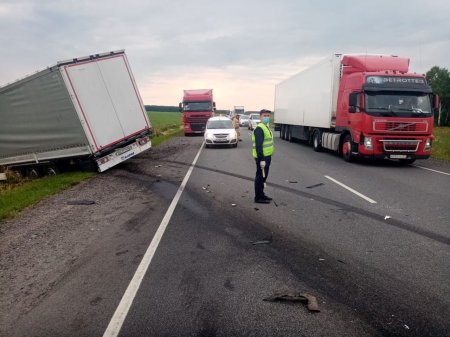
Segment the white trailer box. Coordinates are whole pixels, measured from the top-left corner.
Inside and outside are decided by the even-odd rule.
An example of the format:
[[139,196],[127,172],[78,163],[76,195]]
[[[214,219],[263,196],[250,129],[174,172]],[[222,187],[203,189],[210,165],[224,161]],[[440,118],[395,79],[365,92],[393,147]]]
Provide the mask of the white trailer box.
[[275,92],[275,110],[274,115],[275,123],[304,126],[315,127],[329,128],[334,126],[339,85],[340,75],[340,67],[341,55],[336,54],[315,65],[291,77],[276,85]]
[[67,159],[82,158],[94,161],[99,171],[103,171],[151,147],[149,136],[151,132],[151,126],[125,53],[121,50],[58,62],[58,64],[16,82],[0,88],[0,166],[36,165],[59,162]]

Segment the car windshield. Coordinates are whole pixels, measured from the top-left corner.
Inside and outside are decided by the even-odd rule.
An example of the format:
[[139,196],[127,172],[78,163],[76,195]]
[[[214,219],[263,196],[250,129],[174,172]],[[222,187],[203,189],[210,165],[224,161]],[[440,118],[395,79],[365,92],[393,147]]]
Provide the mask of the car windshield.
[[251,117],[253,120],[259,120],[260,119],[260,115],[258,114],[252,114]]
[[184,111],[211,111],[211,102],[187,102],[185,103],[184,104]]
[[241,115],[240,118],[241,120],[245,120],[249,119],[249,116],[247,115]]
[[397,92],[393,93],[377,93],[367,92],[365,97],[366,101],[366,110],[368,114],[379,116],[391,116],[414,117],[419,117],[430,116],[432,113],[430,101],[428,94],[414,93],[401,93]]
[[231,120],[209,120],[207,124],[207,129],[232,129],[234,128]]

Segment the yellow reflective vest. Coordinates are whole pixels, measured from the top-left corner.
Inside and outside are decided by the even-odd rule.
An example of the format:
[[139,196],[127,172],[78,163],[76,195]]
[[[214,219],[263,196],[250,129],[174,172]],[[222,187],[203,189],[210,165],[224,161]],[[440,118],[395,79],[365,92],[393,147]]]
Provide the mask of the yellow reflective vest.
[[[256,128],[260,127],[263,130],[264,134],[264,139],[262,147],[263,147],[263,153],[264,157],[273,155],[274,151],[273,135],[269,128],[263,123],[259,123]],[[257,156],[255,138],[254,132],[253,130],[252,137],[253,149],[252,154],[254,158],[257,158]]]

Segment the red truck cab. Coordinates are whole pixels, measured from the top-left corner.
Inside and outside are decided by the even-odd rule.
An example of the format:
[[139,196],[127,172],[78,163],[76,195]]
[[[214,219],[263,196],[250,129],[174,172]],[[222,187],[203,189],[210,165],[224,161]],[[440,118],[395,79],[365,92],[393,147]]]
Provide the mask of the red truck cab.
[[184,90],[183,101],[179,104],[179,108],[183,115],[182,122],[183,120],[184,132],[185,136],[193,134],[203,134],[206,127],[206,123],[210,117],[214,116],[215,107],[215,103],[213,100],[213,89],[196,89],[194,90]]
[[427,83],[424,75],[408,73],[409,59],[392,56],[372,55],[357,56],[345,55],[342,60],[341,78],[337,103],[335,130],[347,134],[342,139],[341,151],[345,159],[351,161],[354,156],[388,159],[398,159],[403,162],[410,163],[417,159],[425,159],[431,155],[431,146],[433,138],[433,111],[436,107],[437,101]]

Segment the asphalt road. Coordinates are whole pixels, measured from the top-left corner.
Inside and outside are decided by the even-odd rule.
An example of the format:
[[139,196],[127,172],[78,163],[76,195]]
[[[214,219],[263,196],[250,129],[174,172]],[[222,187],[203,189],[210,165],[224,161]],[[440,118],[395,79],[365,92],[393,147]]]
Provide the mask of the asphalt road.
[[[333,153],[316,153],[307,145],[276,140],[276,152],[272,160],[266,193],[274,199],[270,205],[254,204],[253,199],[254,162],[250,154],[250,133],[242,129],[243,142],[236,148],[202,149],[194,168],[128,311],[120,331],[121,336],[450,336],[450,192],[450,165],[424,161],[410,166],[371,162],[347,163]],[[125,216],[110,219],[109,226],[80,262],[49,295],[16,323],[16,336],[101,336],[105,331],[152,239],[203,141],[202,137],[187,137],[180,148],[150,161],[135,159],[103,176],[103,180],[121,178],[140,186],[147,195],[138,200],[148,207],[128,208]],[[320,312],[311,314],[303,303],[283,303],[262,301],[275,293],[307,293],[317,298]],[[153,166],[151,175],[144,166]],[[160,175],[153,172],[159,164]]]
[[[185,336],[449,336],[450,300],[450,231],[449,226],[450,176],[411,166],[405,167],[390,163],[369,163],[349,164],[331,153],[315,153],[307,145],[277,141],[267,192],[275,201],[270,205],[253,204],[253,188],[254,164],[250,154],[250,134],[244,131],[244,140],[237,149],[204,149],[183,194],[122,328],[120,336]],[[312,314],[301,304],[264,302],[264,298],[279,292],[306,292],[317,297],[322,312]],[[368,201],[330,180],[327,176],[348,186],[372,200]],[[266,239],[268,244],[251,244]]]

